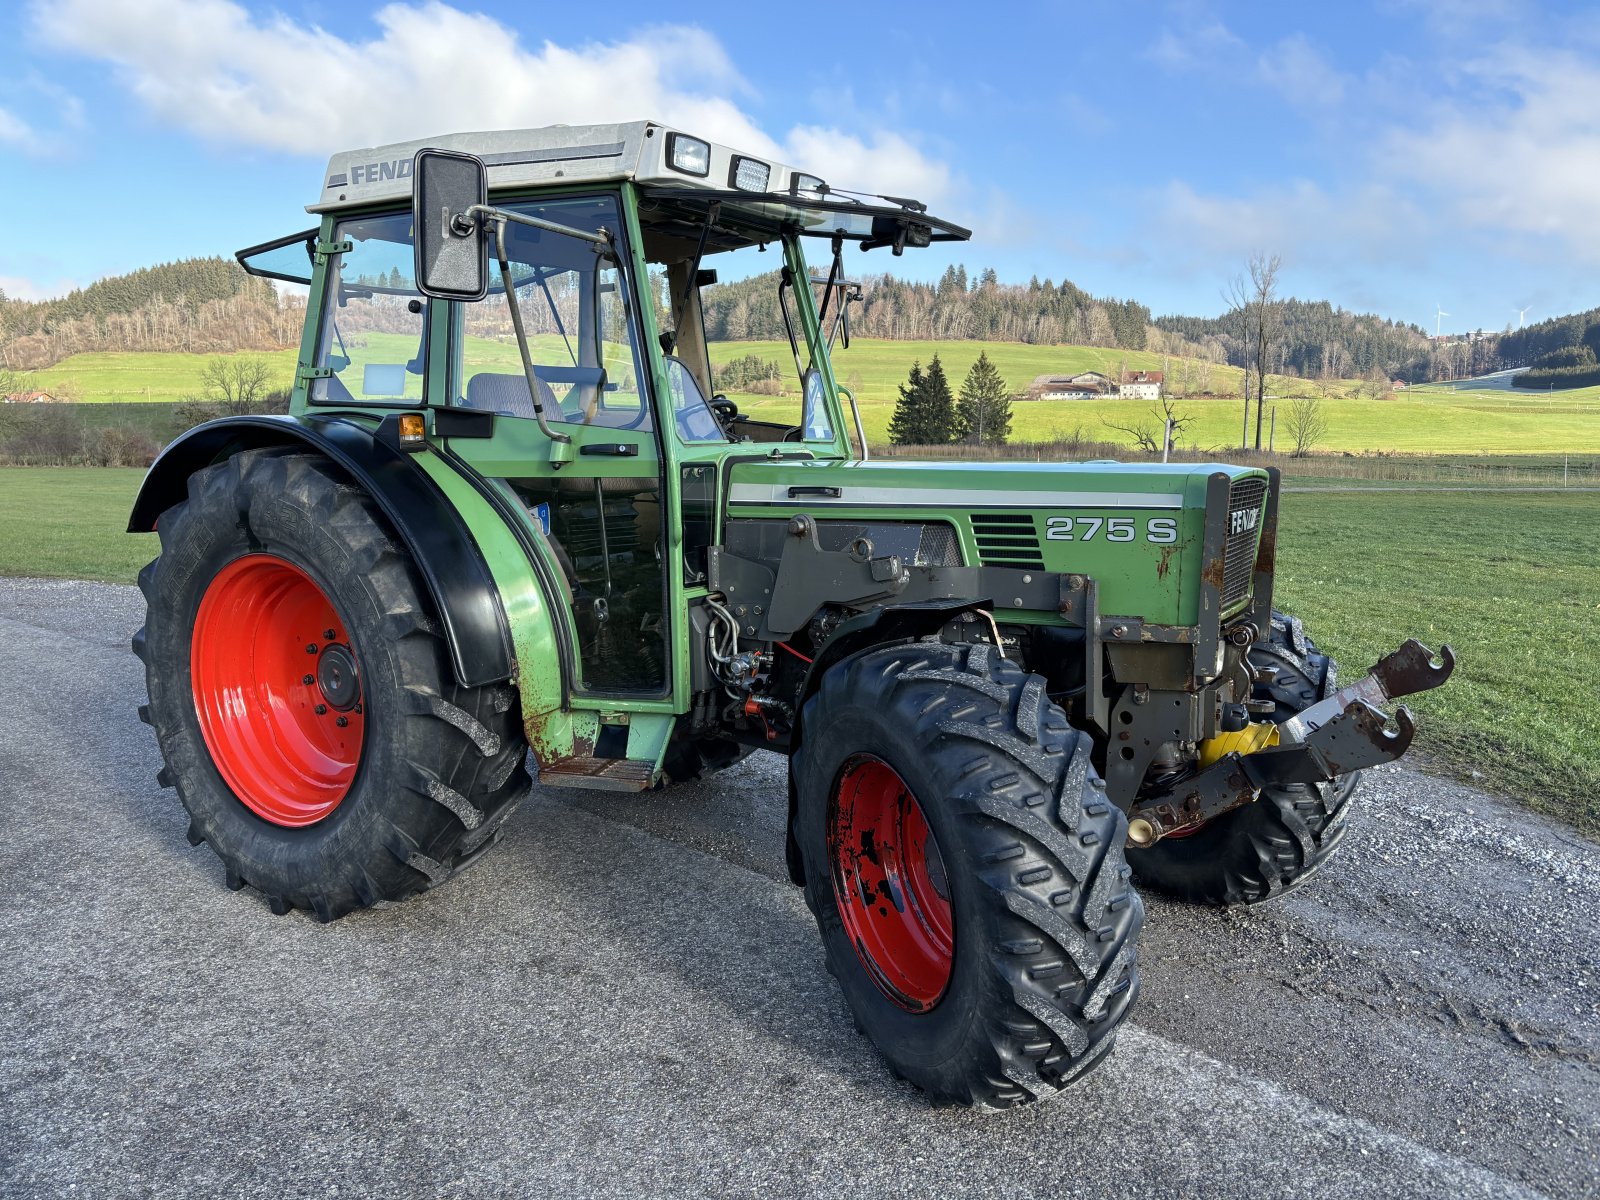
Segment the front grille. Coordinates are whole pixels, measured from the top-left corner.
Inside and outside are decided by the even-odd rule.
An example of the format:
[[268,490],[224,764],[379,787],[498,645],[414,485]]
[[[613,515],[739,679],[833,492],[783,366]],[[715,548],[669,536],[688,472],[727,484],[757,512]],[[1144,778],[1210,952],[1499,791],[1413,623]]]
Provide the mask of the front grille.
[[1022,569],[1044,569],[1034,518],[1029,514],[1003,513],[975,513],[970,517],[980,560],[984,565]]
[[923,525],[916,562],[919,565],[962,566],[963,561],[954,526],[942,523]]
[[1261,531],[1262,510],[1268,483],[1257,477],[1246,477],[1234,482],[1230,490],[1227,532],[1221,593],[1221,607],[1224,612],[1243,601],[1251,591],[1257,544]]

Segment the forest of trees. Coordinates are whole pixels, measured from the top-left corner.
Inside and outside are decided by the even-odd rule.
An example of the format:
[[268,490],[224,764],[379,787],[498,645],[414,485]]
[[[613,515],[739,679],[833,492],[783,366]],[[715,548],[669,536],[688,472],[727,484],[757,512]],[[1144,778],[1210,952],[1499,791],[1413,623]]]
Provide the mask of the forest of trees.
[[[1288,299],[1278,304],[1283,329],[1271,349],[1269,372],[1311,378],[1363,378],[1378,374],[1414,382],[1446,377],[1449,358],[1440,355],[1426,332],[1419,327],[1368,314],[1353,314],[1323,301]],[[1231,364],[1245,367],[1245,341],[1234,312],[1215,318],[1163,316],[1156,319],[1155,326],[1192,342],[1217,342]]]
[[[952,266],[936,284],[912,282],[886,275],[863,278],[863,301],[851,307],[852,335],[895,340],[988,340],[1046,344],[1076,344],[1139,350],[1149,348],[1150,310],[1135,301],[1094,298],[1064,279],[1060,285],[1034,278],[1027,286],[1001,284],[992,268],[970,277],[963,266]],[[785,335],[778,300],[778,274],[770,273],[705,289],[703,300],[708,337],[713,341],[782,339]]]
[[1589,386],[1600,383],[1600,308],[1545,320],[1516,331],[1509,331],[1499,337],[1499,353],[1506,366],[1528,367],[1514,378],[1514,386],[1533,388]]
[[208,352],[276,349],[298,343],[305,304],[297,297],[280,295],[269,281],[249,276],[232,260],[213,256],[165,264],[98,281],[59,299],[33,302],[7,299],[0,292],[0,366],[25,371],[49,366],[70,355],[88,351],[177,351]]

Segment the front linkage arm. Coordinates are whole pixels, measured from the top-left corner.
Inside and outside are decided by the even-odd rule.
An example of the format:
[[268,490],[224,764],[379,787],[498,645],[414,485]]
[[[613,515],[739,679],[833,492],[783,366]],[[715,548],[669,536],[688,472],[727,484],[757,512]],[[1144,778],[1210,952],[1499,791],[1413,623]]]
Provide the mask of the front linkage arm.
[[1447,681],[1456,663],[1450,646],[1442,646],[1437,667],[1431,650],[1410,638],[1395,652],[1376,663],[1365,678],[1324,698],[1279,726],[1281,744],[1246,755],[1228,753],[1210,767],[1162,792],[1139,799],[1129,811],[1129,842],[1145,848],[1173,831],[1194,826],[1254,799],[1263,787],[1321,782],[1399,758],[1411,745],[1416,727],[1409,709],[1401,705],[1391,720],[1383,708],[1395,699],[1435,688]]

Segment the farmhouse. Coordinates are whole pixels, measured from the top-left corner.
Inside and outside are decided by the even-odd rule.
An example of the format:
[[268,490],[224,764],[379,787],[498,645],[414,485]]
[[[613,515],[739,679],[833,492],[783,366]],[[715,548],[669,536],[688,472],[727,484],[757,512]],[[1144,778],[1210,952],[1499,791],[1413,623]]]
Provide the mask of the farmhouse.
[[55,399],[51,394],[41,391],[30,391],[8,394],[3,397],[4,403],[54,403]]
[[1098,372],[1089,371],[1073,375],[1062,375],[1048,374],[1037,376],[1030,385],[1027,392],[1028,399],[1045,400],[1080,399],[1087,397],[1110,394],[1113,389],[1111,378]]
[[1162,393],[1164,374],[1158,371],[1135,371],[1123,373],[1118,389],[1118,396],[1123,399],[1143,399],[1154,400],[1159,399]]

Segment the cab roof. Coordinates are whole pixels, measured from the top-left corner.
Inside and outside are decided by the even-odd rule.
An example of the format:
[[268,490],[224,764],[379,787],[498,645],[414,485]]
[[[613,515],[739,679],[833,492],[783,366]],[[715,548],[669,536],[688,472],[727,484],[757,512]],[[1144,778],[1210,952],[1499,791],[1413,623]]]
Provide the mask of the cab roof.
[[731,187],[734,157],[753,158],[771,167],[768,192],[788,192],[801,171],[762,156],[747,155],[711,142],[709,169],[704,178],[692,176],[668,167],[668,142],[677,134],[696,136],[650,120],[616,124],[556,125],[541,128],[454,133],[335,153],[329,160],[320,197],[306,211],[320,213],[410,197],[412,160],[419,149],[433,148],[475,155],[487,164],[490,191],[528,185],[628,180],[719,189]]
[[[905,243],[902,227],[914,230],[911,245],[970,237],[964,228],[928,215],[924,204],[905,198],[848,193],[829,188],[821,177],[760,155],[750,155],[650,120],[616,124],[556,125],[542,128],[455,133],[339,152],[329,159],[321,195],[306,211],[319,214],[411,199],[413,157],[424,148],[472,154],[487,164],[490,193],[537,185],[634,181],[664,202],[682,207],[713,200],[757,223],[792,226],[821,237],[837,233],[854,240],[900,247]],[[672,147],[680,136],[709,146],[704,175],[673,168]],[[767,168],[764,191],[739,190],[739,165]]]

